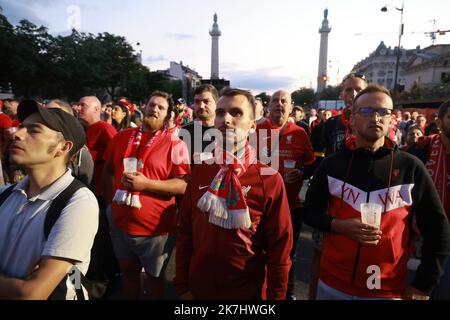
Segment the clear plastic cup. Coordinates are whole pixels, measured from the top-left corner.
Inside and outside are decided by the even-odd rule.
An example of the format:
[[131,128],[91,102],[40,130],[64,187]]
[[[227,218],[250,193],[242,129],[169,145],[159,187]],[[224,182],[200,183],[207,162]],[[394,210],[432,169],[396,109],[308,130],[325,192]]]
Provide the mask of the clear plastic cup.
[[366,224],[374,226],[380,228],[381,222],[381,218],[382,206],[378,204],[374,203],[363,203],[360,205],[361,213],[361,221]]
[[[378,204],[374,203],[361,203],[360,207],[361,215],[361,221],[362,223],[377,227],[380,230],[381,220],[382,206]],[[378,241],[372,241],[368,243],[378,244]]]

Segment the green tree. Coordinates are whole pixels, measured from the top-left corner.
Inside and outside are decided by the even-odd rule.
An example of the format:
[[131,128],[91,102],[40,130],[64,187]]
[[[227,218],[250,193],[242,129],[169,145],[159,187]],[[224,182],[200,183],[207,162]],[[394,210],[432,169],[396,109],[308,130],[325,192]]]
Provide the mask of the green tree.
[[109,96],[114,100],[120,96],[126,96],[135,101],[144,101],[153,90],[164,90],[177,97],[181,96],[181,82],[171,80],[163,75],[151,72],[139,62],[131,46],[124,37],[106,33],[101,33],[97,35],[82,33],[72,30],[71,35],[54,37],[50,35],[45,27],[39,27],[24,19],[15,27],[10,24],[5,16],[0,14],[0,77],[0,86],[7,89],[11,88],[16,96],[28,97],[37,96],[48,98],[58,97],[76,101],[82,95],[96,95],[101,98]]
[[269,95],[265,92],[262,92],[260,93],[254,97],[257,98],[261,98],[262,101],[264,106],[268,105],[268,104],[270,101],[271,96]]
[[12,72],[12,68],[11,59],[14,54],[14,45],[15,41],[14,27],[10,24],[5,16],[0,13],[0,71],[0,87],[8,90],[10,83],[10,77]]
[[327,86],[323,91],[319,93],[319,100],[339,100],[340,91],[340,87],[338,86]]
[[291,93],[291,97],[294,104],[299,106],[310,105],[315,101],[315,94],[313,89],[303,87]]
[[10,59],[11,67],[11,73],[9,76],[13,91],[16,95],[25,96],[41,95],[47,82],[53,80],[50,73],[51,67],[51,59],[48,47],[54,38],[48,33],[46,28],[42,26],[38,27],[27,20],[21,20],[15,28],[15,35]]

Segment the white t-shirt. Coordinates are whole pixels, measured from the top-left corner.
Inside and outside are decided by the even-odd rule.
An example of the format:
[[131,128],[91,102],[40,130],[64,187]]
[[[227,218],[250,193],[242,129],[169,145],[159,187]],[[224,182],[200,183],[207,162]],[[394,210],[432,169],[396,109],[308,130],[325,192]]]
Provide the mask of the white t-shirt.
[[[28,199],[25,191],[28,184],[28,176],[18,183],[9,197],[0,208],[0,271],[12,277],[21,278],[26,278],[43,256],[60,257],[78,261],[75,265],[83,274],[87,272],[90,260],[90,252],[98,227],[98,220],[99,210],[97,201],[93,193],[87,188],[82,188],[76,191],[63,210],[60,216],[52,228],[47,241],[44,236],[44,224],[46,213],[52,202],[74,179],[69,168],[67,172],[41,193]],[[71,300],[76,298],[74,287],[70,284],[66,298]]]

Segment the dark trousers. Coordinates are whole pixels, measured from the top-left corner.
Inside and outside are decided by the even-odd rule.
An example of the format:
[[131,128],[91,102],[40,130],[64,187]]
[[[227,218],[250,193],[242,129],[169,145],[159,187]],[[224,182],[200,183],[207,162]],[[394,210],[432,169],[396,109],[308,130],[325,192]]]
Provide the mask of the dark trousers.
[[291,218],[293,230],[293,245],[290,254],[290,256],[292,263],[289,273],[288,286],[287,291],[287,295],[294,295],[295,279],[295,273],[297,256],[296,255],[296,249],[301,229],[303,221],[301,214],[301,208],[297,208],[295,209],[291,209],[290,214],[291,212]]

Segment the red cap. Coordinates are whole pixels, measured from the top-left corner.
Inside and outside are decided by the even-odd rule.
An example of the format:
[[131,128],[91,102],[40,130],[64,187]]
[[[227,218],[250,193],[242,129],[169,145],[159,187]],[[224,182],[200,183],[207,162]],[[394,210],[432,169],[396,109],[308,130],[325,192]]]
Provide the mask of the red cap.
[[132,104],[125,98],[123,98],[118,101],[122,104],[129,110],[130,114],[134,112],[134,108],[133,104]]

